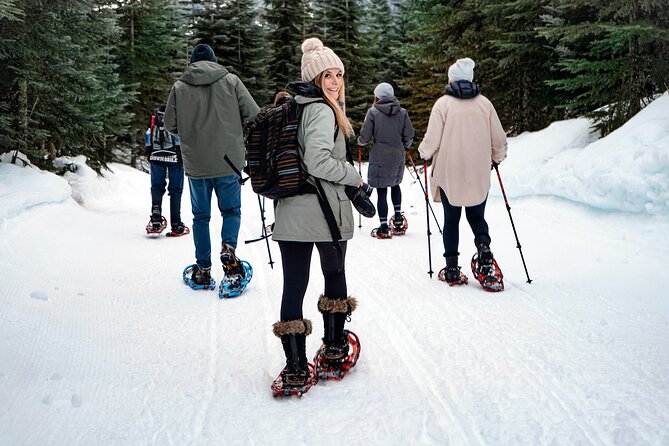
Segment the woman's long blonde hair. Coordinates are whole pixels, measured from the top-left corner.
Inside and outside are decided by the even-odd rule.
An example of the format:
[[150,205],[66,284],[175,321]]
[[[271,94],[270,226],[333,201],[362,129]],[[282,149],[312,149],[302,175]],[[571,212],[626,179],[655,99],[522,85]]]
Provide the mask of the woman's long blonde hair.
[[[343,76],[342,78],[342,82],[336,104],[325,92],[323,95],[324,100],[328,103],[333,110],[335,114],[336,121],[339,128],[344,134],[347,137],[352,137],[354,134],[352,126],[349,120],[346,116],[345,109],[345,84]],[[322,89],[323,89],[323,82],[324,72],[320,72],[314,80],[315,85]]]

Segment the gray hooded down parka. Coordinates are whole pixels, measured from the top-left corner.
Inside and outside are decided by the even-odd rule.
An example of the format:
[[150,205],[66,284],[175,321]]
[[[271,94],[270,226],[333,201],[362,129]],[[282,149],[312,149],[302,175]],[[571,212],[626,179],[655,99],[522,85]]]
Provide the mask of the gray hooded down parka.
[[[353,165],[346,161],[346,144],[344,135],[339,130],[334,141],[335,115],[328,105],[323,103],[314,103],[304,107],[298,129],[298,139],[303,160],[309,174],[314,177],[319,178],[333,212],[343,240],[348,240],[353,237],[354,223],[351,203],[344,190],[345,185],[356,186],[360,183],[360,176]],[[332,241],[332,235],[318,201],[316,194],[302,194],[277,200],[275,208],[275,223],[271,237],[276,241],[324,242]],[[323,100],[318,97],[308,97],[298,95],[294,98],[300,105]]]
[[401,107],[399,101],[394,97],[387,97],[377,101],[376,105],[368,110],[358,140],[358,145],[364,146],[373,139],[374,141],[371,151],[368,170],[368,185],[377,188],[384,188],[398,185],[402,180],[404,171],[405,153],[413,142],[414,130],[409,118],[407,110]]
[[224,159],[226,154],[239,171],[244,166],[245,148],[243,138],[243,125],[247,122],[253,120],[260,109],[240,79],[225,68],[215,62],[207,61],[199,61],[189,65],[170,91],[165,114],[165,122],[167,130],[180,136],[185,174],[193,178],[210,178],[236,174]]

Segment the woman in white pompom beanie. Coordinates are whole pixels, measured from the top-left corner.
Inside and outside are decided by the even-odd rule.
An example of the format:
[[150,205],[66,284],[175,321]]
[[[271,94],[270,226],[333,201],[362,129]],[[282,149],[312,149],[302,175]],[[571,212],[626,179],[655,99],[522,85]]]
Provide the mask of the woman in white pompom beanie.
[[[485,208],[491,183],[491,164],[499,164],[505,159],[507,152],[507,141],[505,132],[492,103],[480,93],[479,88],[473,81],[475,62],[470,58],[461,58],[448,68],[449,83],[445,86],[444,93],[435,103],[432,109],[426,132],[418,149],[423,160],[433,159],[430,188],[435,201],[441,201],[444,208],[443,244],[446,267],[439,274],[451,285],[468,283],[458,264],[459,248],[459,223],[463,206],[474,237],[477,254],[475,277],[489,290],[500,291],[504,288],[501,279],[492,268],[494,259],[490,247],[491,239],[488,225],[485,219]],[[488,284],[495,283],[494,287]]]
[[[332,215],[338,234],[329,225],[316,193],[304,193],[275,200],[275,221],[272,237],[279,244],[283,269],[283,287],[280,320],[273,325],[273,333],[281,339],[286,359],[286,365],[273,386],[274,395],[293,395],[304,392],[315,379],[307,364],[306,337],[312,330],[312,322],[303,318],[303,302],[308,287],[311,258],[314,246],[317,248],[324,279],[324,289],[318,300],[318,308],[324,319],[324,346],[318,353],[320,357],[341,365],[349,355],[348,335],[343,331],[346,319],[356,307],[357,301],[348,295],[345,268],[347,241],[353,237],[354,225],[351,202],[346,193],[346,186],[356,187],[362,184],[362,179],[353,165],[347,162],[346,138],[353,135],[353,131],[345,113],[344,75],[345,69],[341,59],[318,38],[309,38],[302,43],[301,82],[290,83],[287,88],[302,111],[297,131],[301,158],[310,176],[309,183],[313,186],[317,178]],[[335,375],[325,371],[319,360],[315,372],[322,380]]]

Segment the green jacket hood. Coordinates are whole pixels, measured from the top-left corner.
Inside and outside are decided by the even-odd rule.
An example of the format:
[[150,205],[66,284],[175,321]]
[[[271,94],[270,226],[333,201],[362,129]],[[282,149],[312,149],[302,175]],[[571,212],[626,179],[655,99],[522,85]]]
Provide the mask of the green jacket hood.
[[227,75],[229,73],[227,69],[217,63],[209,61],[199,61],[189,65],[180,77],[180,80],[187,84],[195,86],[204,85],[210,85]]

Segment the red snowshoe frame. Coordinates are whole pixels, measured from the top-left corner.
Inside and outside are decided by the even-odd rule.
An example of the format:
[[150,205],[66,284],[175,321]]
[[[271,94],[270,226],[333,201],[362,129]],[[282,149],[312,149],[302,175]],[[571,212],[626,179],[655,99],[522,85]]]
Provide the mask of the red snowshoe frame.
[[378,232],[378,228],[376,228],[371,231],[370,235],[374,238],[381,239],[391,239],[393,235],[392,229],[391,231],[389,227],[389,232],[386,234],[379,234]]
[[438,280],[445,282],[449,284],[449,286],[463,285],[467,285],[468,283],[468,279],[466,275],[460,271],[460,276],[458,280],[454,281],[448,281],[446,277],[446,266],[439,271],[438,276]]
[[184,232],[180,234],[171,231],[165,234],[167,238],[168,237],[179,237],[190,234],[190,229],[186,226],[184,226]]
[[344,378],[350,369],[356,365],[360,355],[360,344],[358,336],[354,333],[345,329],[343,334],[346,334],[351,350],[350,354],[341,360],[334,361],[328,360],[322,357],[322,350],[325,345],[321,345],[314,358],[314,362],[316,375],[319,380],[340,380]]
[[478,254],[474,254],[471,261],[472,274],[485,290],[491,292],[500,292],[504,290],[503,275],[495,259],[493,259],[493,273],[489,275],[484,275],[478,272]]
[[309,378],[304,386],[285,386],[281,374],[275,379],[271,386],[273,397],[283,397],[296,396],[300,397],[310,389],[314,385],[318,382],[318,378],[315,372],[315,366],[311,363],[307,363],[310,374]]
[[165,217],[161,215],[161,220],[159,229],[154,229],[153,227],[153,223],[150,219],[146,227],[146,231],[148,235],[158,235],[162,233],[165,229],[167,226],[167,222]]
[[402,219],[403,219],[401,227],[399,226],[395,226],[394,216],[389,219],[388,225],[392,234],[400,236],[405,234],[408,228],[408,222],[403,213],[402,215]]

